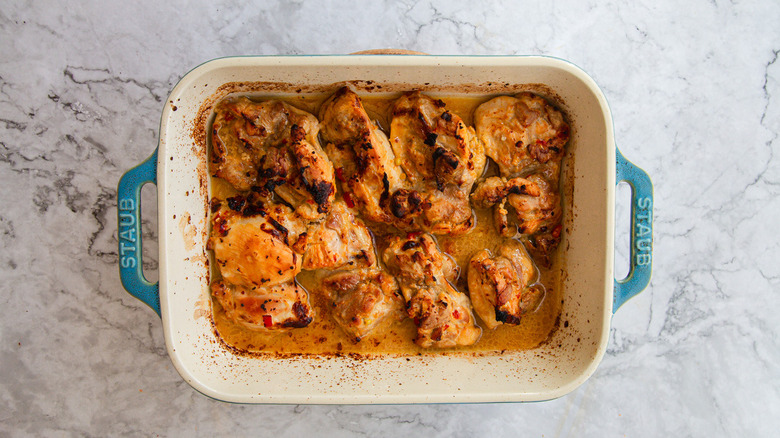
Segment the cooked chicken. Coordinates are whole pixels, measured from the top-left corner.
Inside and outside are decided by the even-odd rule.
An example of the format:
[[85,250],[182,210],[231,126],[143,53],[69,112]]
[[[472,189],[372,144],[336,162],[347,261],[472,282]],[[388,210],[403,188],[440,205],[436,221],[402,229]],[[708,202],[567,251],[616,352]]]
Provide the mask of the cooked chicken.
[[291,281],[301,269],[301,257],[292,250],[290,243],[296,241],[301,225],[290,218],[295,216],[288,207],[278,205],[266,208],[261,202],[257,203],[248,202],[246,198],[240,197],[230,198],[224,203],[213,205],[212,230],[209,246],[213,250],[216,263],[225,282],[239,286],[270,286]]
[[[485,156],[482,146],[476,137],[473,128],[467,127],[460,117],[447,110],[443,101],[433,99],[418,92],[403,95],[394,104],[390,132],[391,143],[398,162],[406,174],[411,189],[423,197],[421,217],[417,218],[418,228],[438,234],[461,234],[469,231],[473,225],[472,212],[468,196],[475,181],[482,173],[485,163]],[[394,212],[414,215],[417,210]]]
[[344,331],[359,341],[366,336],[388,316],[399,313],[402,299],[395,278],[377,267],[337,272],[326,277],[322,281],[322,286],[325,292],[329,294],[332,300],[334,318]]
[[508,235],[502,231],[502,224],[508,224],[507,211],[502,204],[505,199],[516,212],[516,220],[520,233],[527,235],[550,232],[560,225],[561,215],[560,197],[545,178],[537,174],[533,174],[525,178],[515,178],[491,177],[479,184],[472,195],[472,199],[477,207],[484,208],[499,204],[496,214],[499,231],[503,235]]
[[505,96],[495,98],[479,106],[475,111],[474,117],[477,133],[485,145],[486,154],[498,164],[502,177],[492,177],[480,183],[472,195],[472,199],[479,208],[495,205],[494,216],[498,233],[510,238],[516,234],[509,218],[508,203],[516,213],[516,225],[537,261],[544,265],[549,265],[549,256],[560,240],[562,212],[561,199],[558,193],[560,166],[564,153],[564,148],[569,138],[569,128],[560,112],[542,98],[531,93],[521,93],[515,97]]
[[541,193],[540,187],[534,182],[528,179],[519,177],[510,179],[502,177],[490,177],[483,181],[475,190],[472,194],[472,199],[478,208],[488,208],[503,200],[511,194],[528,196],[533,197],[539,197]]
[[227,318],[252,330],[265,329],[271,330],[277,329],[306,327],[312,320],[312,313],[308,303],[306,292],[294,280],[269,286],[243,285],[235,285],[221,281],[212,282],[212,292],[225,311]]
[[536,309],[544,297],[545,291],[542,285],[536,282],[537,272],[528,254],[521,243],[511,238],[501,245],[495,258],[488,250],[481,250],[471,259],[468,272],[469,293],[476,312],[488,328],[492,329],[503,323],[515,325],[519,323],[523,315]]
[[453,259],[441,251],[432,236],[422,233],[409,233],[406,238],[396,237],[392,238],[387,249],[384,253],[383,260],[398,278],[402,285],[420,282],[435,282],[440,280],[455,283],[461,271]]
[[335,202],[325,219],[321,222],[310,225],[306,233],[301,235],[293,249],[303,254],[302,269],[308,270],[323,269],[353,269],[372,266],[376,264],[376,257],[371,233],[362,221],[356,218],[343,202]]
[[480,338],[481,330],[475,323],[469,299],[466,295],[454,288],[452,282],[457,279],[458,269],[453,260],[440,251],[432,237],[426,233],[418,236],[397,237],[391,240],[389,246],[384,253],[383,258],[388,268],[397,278],[406,303],[407,314],[414,322],[418,330],[415,342],[424,348],[435,347],[442,348],[473,344]]
[[335,181],[333,166],[318,143],[319,122],[313,115],[280,101],[255,102],[243,97],[225,99],[216,106],[212,134],[213,151],[211,165],[212,172],[215,176],[223,178],[240,191],[274,192],[303,216],[312,220],[327,212],[335,195]]
[[481,105],[475,110],[474,119],[477,134],[484,144],[485,153],[498,164],[502,176],[510,177],[528,173],[531,169],[548,163],[554,167],[553,173],[557,182],[557,170],[564,153],[564,147],[569,138],[569,127],[564,120],[562,114],[541,97],[531,93],[525,92],[514,97],[508,96],[497,97]]
[[295,276],[301,269],[302,258],[291,247],[298,239],[308,222],[299,216],[287,206],[271,204],[259,194],[251,192],[244,196],[230,197],[223,201],[212,200],[212,231],[208,246],[214,251],[214,258],[221,277],[212,283],[212,292],[223,307],[228,318],[251,329],[274,329],[307,326],[312,320],[306,292],[295,283]]
[[359,97],[347,87],[342,87],[322,105],[320,112],[321,130],[326,152],[336,167],[336,176],[342,183],[345,200],[359,209],[366,218],[374,222],[391,223],[397,222],[389,207],[391,200],[397,198],[405,203],[410,210],[419,209],[421,198],[403,189],[405,177],[399,166],[395,164],[395,157],[387,137],[369,117],[365,110]]

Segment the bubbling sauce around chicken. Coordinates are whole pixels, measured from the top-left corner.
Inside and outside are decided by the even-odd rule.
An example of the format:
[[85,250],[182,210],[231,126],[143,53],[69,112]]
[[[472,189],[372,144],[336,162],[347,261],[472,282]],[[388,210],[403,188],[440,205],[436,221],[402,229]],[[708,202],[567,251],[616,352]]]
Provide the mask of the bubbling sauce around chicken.
[[[238,297],[220,298],[226,289],[219,267],[213,269],[215,329],[222,341],[238,351],[279,355],[298,354],[328,355],[333,354],[412,354],[453,351],[480,352],[531,349],[548,339],[560,314],[563,265],[563,251],[549,251],[545,265],[534,266],[534,285],[533,309],[524,309],[522,317],[505,319],[516,324],[496,324],[496,318],[472,313],[467,282],[471,259],[482,252],[498,255],[508,239],[496,220],[497,203],[471,201],[472,213],[467,221],[455,216],[450,225],[428,225],[419,216],[405,223],[392,216],[391,199],[381,201],[382,191],[420,191],[422,200],[446,185],[464,190],[467,197],[490,177],[502,178],[496,162],[482,158],[466,178],[457,165],[475,159],[472,152],[448,161],[446,137],[441,145],[431,138],[423,138],[418,150],[427,142],[444,150],[431,163],[441,165],[432,172],[445,177],[425,183],[410,181],[404,172],[395,169],[411,165],[398,158],[390,145],[401,140],[392,136],[393,113],[402,94],[359,96],[365,117],[334,115],[331,106],[339,93],[275,97],[292,117],[305,121],[307,133],[319,130],[318,137],[296,135],[290,122],[288,140],[277,141],[277,149],[293,151],[283,156],[286,166],[262,166],[263,159],[257,157],[256,174],[237,165],[251,181],[249,190],[263,196],[266,203],[283,206],[290,214],[287,222],[289,250],[298,257],[292,284],[283,271],[278,285],[262,289],[294,291],[290,303],[299,302],[303,293],[308,296],[305,316],[287,320],[287,325],[271,331],[261,320],[236,320]],[[404,243],[420,241],[434,246],[456,266],[452,276],[412,286],[383,260],[402,250]],[[495,96],[441,96],[432,96],[433,108],[442,108],[435,116],[456,120],[459,129],[472,130],[475,109]],[[441,292],[459,305],[439,314],[469,319],[456,334],[446,321],[438,327],[428,327],[419,316],[423,294],[419,290]],[[328,118],[337,119],[364,140],[380,144],[375,161],[368,161],[369,171],[354,179],[356,149],[336,148],[332,139],[349,134],[326,123]],[[318,174],[321,181],[333,181],[328,175],[335,176],[335,190],[323,199],[307,188],[306,165],[296,154],[296,148],[314,153],[316,167],[324,169]],[[222,171],[211,178],[212,203],[226,203],[245,194],[219,175],[238,175],[238,171]],[[294,180],[287,191],[276,191],[278,179],[266,186],[263,168],[281,169]],[[317,129],[298,111],[319,115],[320,125]],[[321,161],[319,151],[323,151],[333,164],[332,171]],[[484,254],[481,263],[483,277],[491,272]],[[320,261],[332,252],[334,263],[330,268]],[[344,98],[334,104],[353,107],[355,101]],[[343,253],[338,253],[339,237],[345,244]],[[519,245],[520,234],[510,241]],[[344,224],[355,222],[354,230]],[[307,256],[305,248],[316,249]],[[442,319],[429,316],[429,321]]]

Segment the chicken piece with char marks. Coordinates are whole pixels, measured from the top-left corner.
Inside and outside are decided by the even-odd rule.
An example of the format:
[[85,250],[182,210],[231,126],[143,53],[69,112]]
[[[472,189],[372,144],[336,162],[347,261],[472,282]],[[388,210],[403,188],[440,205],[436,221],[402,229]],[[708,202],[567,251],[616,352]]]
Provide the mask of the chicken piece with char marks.
[[500,96],[482,104],[475,110],[474,119],[477,134],[484,144],[485,153],[497,163],[502,176],[510,177],[529,173],[529,171],[542,166],[553,166],[552,173],[557,181],[559,164],[564,154],[564,149],[569,137],[569,127],[561,113],[541,97],[532,93],[526,92],[513,97],[509,96]]
[[211,169],[213,174],[224,179],[240,191],[253,190],[262,193],[273,193],[303,216],[315,221],[328,211],[335,195],[335,177],[332,164],[320,146],[318,140],[319,122],[313,115],[280,101],[255,102],[245,97],[233,97],[221,101],[215,108],[215,118],[212,126],[212,146]]
[[[502,177],[490,177],[478,186],[472,194],[472,199],[476,207],[487,208],[505,201],[516,211],[516,224],[521,234],[528,235],[553,231],[560,226],[561,214],[560,197],[547,180],[538,174],[533,174],[525,178],[518,177],[509,179]],[[507,210],[500,206],[495,213],[504,216],[496,219],[500,233],[506,237],[512,237],[513,233],[503,231],[509,227],[499,225],[508,223]]]
[[472,345],[480,338],[481,330],[475,323],[470,301],[467,295],[457,290],[452,284],[458,277],[458,269],[454,261],[440,250],[431,236],[427,234],[417,236],[397,237],[393,238],[384,253],[383,258],[389,270],[398,280],[401,291],[406,302],[407,313],[417,327],[417,335],[415,342],[423,348],[444,348],[458,346]]
[[[496,226],[500,234],[506,237],[513,237],[519,231],[537,261],[546,267],[550,262],[549,257],[560,241],[562,212],[559,185],[561,163],[569,137],[570,130],[561,113],[540,96],[525,92],[514,97],[504,96],[495,98],[481,105],[475,110],[474,117],[477,134],[484,144],[486,154],[498,164],[501,176],[489,178],[479,184],[472,195],[472,199],[479,208],[495,206],[494,215]],[[515,215],[510,218],[508,206],[514,211]]]
[[255,285],[278,284],[292,280],[301,269],[302,258],[291,247],[305,227],[306,222],[297,217],[289,207],[265,203],[257,194],[250,194],[249,199],[243,196],[230,197],[224,202],[212,202],[212,232],[208,247],[214,251],[215,260],[224,280],[232,284],[250,286]]
[[395,164],[396,158],[387,137],[375,123],[371,121],[358,95],[347,87],[343,87],[324,102],[320,110],[321,130],[326,152],[336,167],[336,176],[340,180],[346,202],[354,204],[369,221],[384,223],[397,223],[396,218],[390,212],[389,203],[392,195],[403,197],[409,203],[420,205],[421,199],[417,196],[404,190],[404,176],[399,166]]
[[495,257],[487,250],[480,251],[471,259],[467,276],[470,296],[476,312],[488,328],[492,329],[502,324],[518,325],[523,315],[536,309],[544,297],[545,289],[541,284],[536,282],[537,270],[521,242],[510,238],[500,246]]
[[312,320],[312,313],[305,290],[294,281],[290,281],[273,285],[261,286],[234,285],[223,281],[217,281],[212,284],[212,292],[225,311],[227,318],[252,330],[273,330],[304,327],[310,324]]
[[335,202],[323,222],[311,224],[306,232],[300,235],[293,249],[303,254],[302,270],[331,270],[321,281],[320,286],[315,292],[326,294],[332,307],[332,315],[337,324],[357,342],[368,335],[391,314],[399,314],[400,304],[400,296],[396,280],[378,265],[372,235],[363,222],[356,218],[344,202]]
[[474,226],[473,214],[469,201],[469,194],[476,179],[482,174],[486,161],[483,147],[476,137],[473,128],[467,126],[459,116],[447,110],[443,101],[434,99],[419,92],[403,94],[393,105],[390,137],[393,150],[408,180],[409,190],[419,193],[422,198],[421,210],[393,211],[397,217],[407,215],[414,218],[418,228],[437,234],[464,234]]
[[212,291],[230,319],[251,329],[278,329],[307,326],[313,319],[306,292],[295,281],[295,277],[301,270],[302,257],[293,250],[289,243],[296,241],[306,225],[288,206],[266,204],[258,194],[250,194],[250,199],[240,196],[228,198],[225,202],[212,201],[212,232],[207,246],[212,249],[221,278],[211,283]]

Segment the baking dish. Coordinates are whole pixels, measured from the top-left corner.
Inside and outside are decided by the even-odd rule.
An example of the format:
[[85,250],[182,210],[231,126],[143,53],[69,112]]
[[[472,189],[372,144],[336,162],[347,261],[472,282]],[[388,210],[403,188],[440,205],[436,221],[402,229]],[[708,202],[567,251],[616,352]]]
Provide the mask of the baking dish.
[[[403,403],[530,401],[553,399],[574,390],[594,372],[606,349],[611,315],[622,303],[645,288],[650,280],[652,260],[652,185],[646,173],[626,160],[615,147],[611,114],[604,95],[592,79],[579,68],[563,60],[539,56],[481,57],[386,55],[339,56],[295,56],[222,58],[208,62],[187,73],[171,91],[162,113],[158,148],[148,159],[122,176],[118,189],[118,232],[120,276],[125,288],[161,315],[168,353],[181,376],[198,391],[220,400],[245,403]],[[267,94],[309,91],[350,80],[366,93],[418,88],[435,93],[459,92],[479,95],[508,94],[521,84],[539,84],[562,105],[572,126],[572,190],[565,204],[566,232],[561,247],[567,254],[560,323],[547,341],[532,351],[410,356],[386,355],[368,359],[349,356],[311,356],[273,357],[239,354],[224,345],[214,334],[211,317],[207,242],[209,186],[206,145],[201,134],[205,121],[201,108],[230,91],[253,90]],[[151,284],[141,271],[140,190],[146,182],[158,186],[159,283]],[[624,280],[614,280],[614,195],[616,183],[624,180],[632,187],[631,270]]]

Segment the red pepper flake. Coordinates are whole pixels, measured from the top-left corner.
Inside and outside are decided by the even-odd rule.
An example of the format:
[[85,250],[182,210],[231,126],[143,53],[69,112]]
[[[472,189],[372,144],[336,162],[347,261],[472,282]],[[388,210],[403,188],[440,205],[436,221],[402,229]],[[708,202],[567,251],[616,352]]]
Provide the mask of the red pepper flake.
[[335,175],[338,180],[343,182],[345,181],[343,173],[343,168],[336,168],[335,171]]
[[343,197],[346,204],[349,208],[353,208],[354,207],[354,203],[351,197],[350,193],[346,192],[343,192]]
[[273,323],[271,315],[263,315],[263,321],[264,327],[268,328],[272,326],[273,324]]
[[551,232],[553,238],[559,238],[562,230],[562,225],[559,224],[553,229],[552,234]]
[[457,309],[453,311],[452,314],[455,319],[460,319],[461,316],[458,310]]

